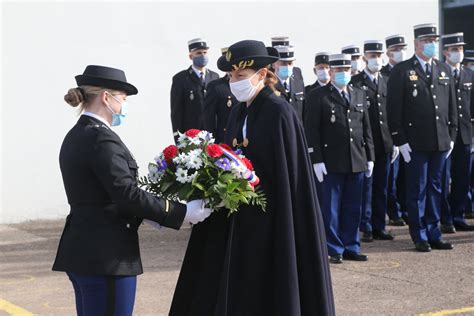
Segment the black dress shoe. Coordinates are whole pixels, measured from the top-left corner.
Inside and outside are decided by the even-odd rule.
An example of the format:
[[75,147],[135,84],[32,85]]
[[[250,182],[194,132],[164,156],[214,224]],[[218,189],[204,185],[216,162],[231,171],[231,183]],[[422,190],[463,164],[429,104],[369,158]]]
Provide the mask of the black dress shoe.
[[345,251],[343,254],[343,259],[347,260],[356,261],[368,261],[368,256],[360,253],[357,253]]
[[373,238],[377,240],[393,240],[394,238],[394,236],[390,233],[385,230],[381,230],[381,231],[374,230],[373,233]]
[[474,219],[474,213],[465,213],[465,218],[468,219]]
[[461,222],[459,223],[455,223],[454,226],[458,231],[474,231],[474,225],[470,225],[465,222]]
[[430,244],[428,242],[424,241],[417,243],[415,243],[415,247],[417,251],[422,252],[430,252],[431,250]]
[[433,249],[444,250],[449,250],[453,249],[453,248],[452,244],[443,240],[438,240],[440,241],[430,242],[430,244]]
[[341,254],[337,254],[337,255],[330,256],[329,262],[331,263],[338,264],[343,263],[343,258]]
[[455,229],[454,225],[443,225],[442,223],[441,228],[441,232],[445,234],[452,234],[456,233],[456,229]]
[[365,232],[362,234],[361,241],[364,242],[373,242],[373,237],[372,232]]
[[389,225],[394,226],[405,226],[405,221],[401,218],[397,218],[399,219],[390,219],[389,221]]

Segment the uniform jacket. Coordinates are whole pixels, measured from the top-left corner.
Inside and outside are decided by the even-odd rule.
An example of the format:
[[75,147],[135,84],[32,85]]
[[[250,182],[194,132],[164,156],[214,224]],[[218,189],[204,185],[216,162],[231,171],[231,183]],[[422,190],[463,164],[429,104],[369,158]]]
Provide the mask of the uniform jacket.
[[202,120],[203,118],[204,103],[207,87],[210,82],[219,78],[218,74],[206,68],[205,83],[205,87],[201,85],[200,79],[194,71],[191,65],[189,68],[178,73],[173,78],[172,83],[170,100],[171,102],[171,118],[173,133],[177,131],[183,133],[192,128],[201,129],[203,124]]
[[387,105],[389,125],[394,143],[398,146],[408,143],[413,151],[447,151],[450,147],[450,142],[455,140],[457,131],[457,116],[454,83],[449,66],[437,60],[432,60],[432,76],[428,78],[417,59],[414,55],[412,58],[398,64],[393,68],[388,81],[387,89]]
[[350,97],[350,103],[349,108],[338,91],[331,83],[323,87],[310,91],[307,101],[307,110],[305,120],[305,131],[308,142],[308,149],[313,163],[324,163],[328,172],[337,173],[355,173],[367,170],[367,161],[375,161],[374,148],[368,112],[366,106],[366,96],[364,90],[354,87],[348,86]]
[[231,92],[229,85],[229,78],[226,76],[210,83],[208,87],[205,99],[205,107],[203,113],[204,129],[213,133],[218,144],[224,141],[224,139],[229,115],[232,109],[238,102]]
[[368,109],[373,140],[376,154],[379,155],[392,152],[393,148],[393,143],[388,125],[386,103],[387,88],[386,84],[387,80],[384,76],[378,76],[377,86],[369,77],[364,70],[363,72],[353,76],[351,80],[352,86],[365,90],[367,100],[366,105]]
[[458,134],[461,140],[464,145],[468,145],[472,143],[473,130],[472,125],[474,121],[473,117],[474,115],[474,102],[472,85],[474,80],[473,79],[473,72],[468,68],[461,66],[461,69],[459,73],[459,79],[455,80],[456,102],[457,109],[458,115]]
[[275,88],[280,96],[286,100],[295,110],[302,123],[303,121],[304,108],[305,100],[305,89],[303,80],[299,77],[294,75],[289,78],[290,88],[289,92],[286,91],[283,85],[280,80],[275,86]]
[[181,226],[186,210],[186,205],[172,204],[168,213],[165,212],[165,202],[137,187],[138,166],[130,152],[117,135],[108,127],[99,120],[82,114],[75,126],[68,133],[63,142],[60,153],[60,166],[70,210],[60,242],[53,270],[73,272],[89,275],[136,275],[142,273],[137,230],[143,218],[149,219],[169,227],[177,229]]

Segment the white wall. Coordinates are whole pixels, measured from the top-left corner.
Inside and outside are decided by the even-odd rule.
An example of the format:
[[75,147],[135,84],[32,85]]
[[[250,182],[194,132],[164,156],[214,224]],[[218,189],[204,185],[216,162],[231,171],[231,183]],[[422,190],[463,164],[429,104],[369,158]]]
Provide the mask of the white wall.
[[1,35],[2,39],[1,88],[1,145],[0,224],[42,218],[59,218],[69,212],[58,165],[58,154],[63,137],[77,120],[77,110],[69,107],[62,99],[69,88],[75,87],[74,75],[81,74],[87,64],[101,64],[124,69],[130,82],[136,85],[140,92],[137,96],[129,98],[131,105],[126,124],[117,130],[136,157],[144,172],[148,161],[166,145],[172,142],[169,114],[169,93],[172,75],[188,66],[186,40],[203,35],[210,45],[210,68],[216,69],[215,63],[221,48],[242,39],[260,39],[269,44],[270,37],[276,35],[289,35],[296,48],[297,63],[302,68],[307,84],[314,81],[312,66],[315,53],[319,51],[339,52],[340,47],[353,43],[359,44],[368,39],[381,39],[394,33],[406,33],[409,44],[413,41],[412,26],[419,23],[436,22],[438,17],[437,1],[378,1],[352,2],[333,1],[305,3],[279,2],[200,3],[118,2],[73,3],[55,2],[2,2]]

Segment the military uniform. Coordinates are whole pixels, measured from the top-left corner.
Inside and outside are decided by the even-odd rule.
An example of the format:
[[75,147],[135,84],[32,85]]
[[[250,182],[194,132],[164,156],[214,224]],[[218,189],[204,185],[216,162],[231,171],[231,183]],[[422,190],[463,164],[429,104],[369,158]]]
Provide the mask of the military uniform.
[[[407,164],[406,175],[407,206],[410,234],[419,251],[430,251],[428,243],[439,246],[442,241],[439,225],[439,220],[441,196],[441,175],[447,152],[451,147],[451,143],[456,137],[457,114],[456,110],[454,85],[448,66],[434,59],[427,66],[418,59],[416,55],[408,60],[398,64],[392,71],[388,83],[387,105],[389,125],[395,145],[399,146],[408,144],[411,149],[411,161]],[[415,37],[430,36],[436,36],[436,26],[415,26]]]
[[[320,52],[315,55],[315,67],[320,64],[324,64],[328,65],[329,63],[329,53],[325,52]],[[308,95],[308,94],[311,90],[316,89],[325,85],[324,83],[320,81],[320,78],[317,78],[316,82],[311,85],[307,85],[305,88],[305,94]],[[317,73],[314,67],[315,73],[317,77]]]
[[226,76],[214,81],[209,84],[207,94],[205,98],[205,107],[203,112],[204,118],[204,129],[205,129],[213,133],[217,143],[223,142],[225,138],[226,129],[229,115],[232,109],[238,102],[231,92],[229,86],[229,78]]
[[[472,119],[474,112],[472,109],[474,102],[472,96],[473,72],[468,68],[466,68],[461,65],[457,68],[450,65],[451,70],[450,74],[454,80],[455,84],[456,98],[456,103],[458,114],[458,132],[453,150],[446,162],[443,184],[443,202],[441,212],[441,224],[449,226],[454,226],[461,230],[465,229],[470,226],[464,221],[464,213],[467,206],[468,196],[470,185],[471,161],[470,161],[472,137],[473,136]],[[442,35],[443,45],[446,49],[451,46],[462,46],[466,44],[463,41],[463,33]]]
[[[347,86],[348,95],[344,98],[332,83],[310,92],[307,101],[307,112],[305,118],[305,133],[307,138],[310,156],[313,164],[324,163],[327,173],[320,185],[321,189],[322,209],[325,224],[329,256],[336,256],[343,255],[347,253],[356,254],[360,253],[360,245],[358,229],[360,221],[363,177],[367,167],[367,161],[373,161],[375,157],[368,113],[366,106],[366,98],[365,91],[356,87]],[[346,55],[331,55],[330,60],[331,66],[350,67],[350,57]]]

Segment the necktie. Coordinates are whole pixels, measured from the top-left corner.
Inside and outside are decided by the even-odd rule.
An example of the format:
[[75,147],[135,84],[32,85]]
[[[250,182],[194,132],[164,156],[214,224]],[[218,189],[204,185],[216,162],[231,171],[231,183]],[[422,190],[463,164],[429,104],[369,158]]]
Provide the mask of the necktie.
[[347,107],[351,106],[350,105],[349,98],[347,93],[343,91],[341,91],[341,96],[342,94],[343,100],[344,100]]
[[377,78],[375,77],[374,77],[373,82],[377,87]]
[[205,84],[204,73],[202,72],[200,72],[200,82],[203,89],[205,88]]
[[289,92],[288,85],[286,81],[284,83],[284,87],[286,92]]
[[457,87],[457,85],[459,80],[458,73],[458,69],[454,69],[454,74],[453,74],[455,81]]
[[428,78],[431,76],[431,70],[430,65],[431,64],[427,63],[425,65],[425,72]]

